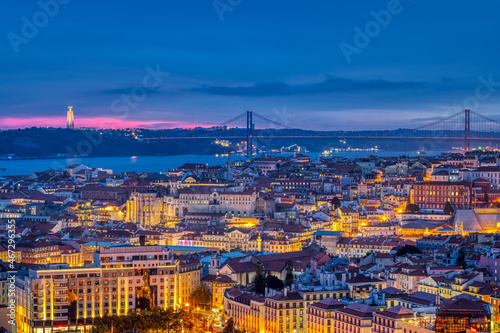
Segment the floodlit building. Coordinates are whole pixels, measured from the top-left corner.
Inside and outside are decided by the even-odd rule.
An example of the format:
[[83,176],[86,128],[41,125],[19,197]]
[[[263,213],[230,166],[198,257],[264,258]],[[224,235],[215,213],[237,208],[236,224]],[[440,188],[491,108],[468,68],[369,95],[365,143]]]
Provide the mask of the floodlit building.
[[18,332],[41,332],[49,327],[72,330],[78,326],[92,324],[95,318],[107,315],[121,315],[152,307],[168,307],[179,308],[185,301],[188,296],[200,283],[201,267],[198,263],[185,262],[174,258],[174,253],[160,246],[128,246],[126,247],[102,247],[95,254],[94,264],[83,268],[71,268],[66,264],[51,264],[42,269],[30,269],[28,276],[21,276],[16,279],[16,297]]
[[492,317],[490,305],[480,300],[472,300],[464,298],[455,299],[445,300],[441,306],[439,307],[436,315],[435,330],[436,333],[443,333],[464,332],[468,331],[473,332],[491,332],[491,317]]

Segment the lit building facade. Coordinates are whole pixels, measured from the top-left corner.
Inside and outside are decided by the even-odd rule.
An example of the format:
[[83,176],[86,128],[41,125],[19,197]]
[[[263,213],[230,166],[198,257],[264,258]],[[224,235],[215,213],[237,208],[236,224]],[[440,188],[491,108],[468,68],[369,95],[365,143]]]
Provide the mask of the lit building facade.
[[373,314],[376,310],[376,309],[364,304],[358,303],[353,303],[345,308],[336,310],[332,320],[332,331],[342,333],[354,332],[361,333],[372,333],[372,326]]
[[269,289],[267,297],[252,293],[241,291],[236,287],[230,289],[226,290],[224,297],[224,314],[226,319],[233,318],[236,328],[252,332],[272,333],[301,332],[309,332],[307,324],[307,310],[309,306],[320,303],[317,301],[330,302],[329,299],[340,299],[348,295],[348,290],[325,290],[323,287],[318,290],[285,290],[281,294]]
[[439,307],[436,315],[435,326],[435,333],[454,333],[470,331],[471,332],[491,332],[492,330],[491,322],[492,312],[489,304],[479,300],[475,301],[463,298],[454,300],[452,299],[444,301]]
[[334,315],[334,310],[345,308],[345,305],[341,302],[332,298],[329,298],[310,304],[307,309],[307,333],[332,333],[332,322]]
[[186,294],[199,284],[202,268],[198,265],[181,265],[180,261],[174,258],[173,253],[160,246],[131,246],[127,247],[102,247],[94,254],[96,267],[92,268],[71,268],[64,264],[48,265],[46,269],[30,270],[28,276],[16,278],[16,296],[18,332],[43,332],[44,328],[57,327],[62,330],[83,329],[87,325],[92,324],[95,318],[107,315],[123,315],[142,309],[153,307],[168,307],[179,308],[182,302],[187,298]]
[[469,208],[471,203],[470,198],[471,197],[468,182],[450,182],[436,181],[434,182],[424,182],[415,184],[412,194],[413,203],[424,209],[443,209],[449,200],[456,208]]
[[158,225],[161,223],[170,221],[179,216],[178,200],[170,196],[159,196],[157,192],[153,191],[147,192],[133,192],[127,202],[127,210],[126,221],[129,222],[138,223],[143,226],[151,226]]

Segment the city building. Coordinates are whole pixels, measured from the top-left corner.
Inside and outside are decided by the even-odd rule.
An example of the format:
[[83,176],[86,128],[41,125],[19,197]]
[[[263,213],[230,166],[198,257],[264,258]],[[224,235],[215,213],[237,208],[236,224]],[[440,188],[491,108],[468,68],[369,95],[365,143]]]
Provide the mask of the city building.
[[439,306],[436,316],[435,327],[435,333],[464,332],[468,331],[473,332],[491,332],[491,325],[492,313],[490,307],[490,305],[482,301],[463,298],[446,300]]
[[92,325],[94,318],[106,315],[121,315],[153,307],[167,307],[180,308],[188,298],[193,289],[200,284],[202,266],[174,258],[174,253],[160,246],[131,246],[127,247],[101,247],[95,254],[94,267],[71,268],[66,264],[49,264],[43,269],[30,269],[28,276],[19,276],[16,280],[16,295],[18,332],[43,332],[44,328],[55,327],[70,329],[80,325]]

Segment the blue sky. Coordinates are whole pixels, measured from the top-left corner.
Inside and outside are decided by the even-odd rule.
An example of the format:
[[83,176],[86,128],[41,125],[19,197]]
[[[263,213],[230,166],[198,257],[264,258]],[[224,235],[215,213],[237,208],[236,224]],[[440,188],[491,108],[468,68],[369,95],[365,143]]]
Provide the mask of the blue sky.
[[[1,3],[0,48],[0,128],[27,126],[64,126],[67,105],[74,105],[76,125],[85,126],[126,127],[133,126],[153,128],[219,124],[249,109],[294,127],[327,130],[380,129],[418,126],[458,111],[465,106],[500,120],[500,67],[498,59],[500,54],[500,2],[487,0],[479,2],[414,0],[388,1],[333,1],[323,2],[240,0],[194,1],[60,1],[56,14],[44,21],[43,9],[37,1],[11,1]],[[142,82],[149,73],[148,68],[168,72],[157,87],[143,89]],[[124,106],[122,99],[138,89],[145,93],[126,106],[127,112],[116,112],[116,105]],[[356,27],[366,34],[367,25],[377,30],[369,31],[369,44],[356,47]],[[395,8],[387,24],[376,23],[373,14],[389,8]],[[36,34],[26,35],[25,17],[30,23],[39,18]],[[358,50],[347,60],[340,46],[348,44]]]

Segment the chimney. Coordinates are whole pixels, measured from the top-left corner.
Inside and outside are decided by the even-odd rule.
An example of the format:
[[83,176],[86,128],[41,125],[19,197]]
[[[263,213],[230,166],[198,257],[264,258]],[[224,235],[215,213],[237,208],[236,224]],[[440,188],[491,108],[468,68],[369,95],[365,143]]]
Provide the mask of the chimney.
[[327,285],[328,287],[332,287],[333,285],[333,274],[332,272],[328,272],[327,277]]
[[346,283],[347,273],[342,273],[342,285],[344,286]]
[[285,287],[284,290],[284,296],[287,297],[288,289],[288,287]]

